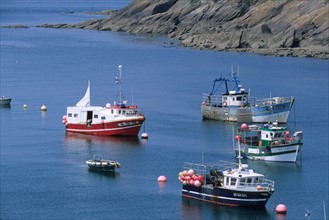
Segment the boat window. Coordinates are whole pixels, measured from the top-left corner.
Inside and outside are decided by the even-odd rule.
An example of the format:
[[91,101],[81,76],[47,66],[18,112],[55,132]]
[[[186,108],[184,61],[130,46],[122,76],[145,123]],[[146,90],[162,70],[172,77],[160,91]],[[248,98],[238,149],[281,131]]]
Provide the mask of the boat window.
[[111,111],[111,114],[113,114],[113,108]]
[[223,100],[226,101],[227,101],[227,97],[223,97]]
[[238,96],[240,97],[237,97],[237,101],[242,101],[242,96]]
[[122,114],[125,114],[125,110],[124,111],[123,109]]
[[68,117],[72,117],[72,113],[68,113]]
[[121,110],[119,110],[119,114],[121,114]]
[[254,183],[262,183],[263,182],[263,178],[261,177],[256,177],[254,181]]
[[236,182],[236,178],[231,178],[230,185],[233,186],[234,186]]
[[275,133],[270,133],[270,136],[273,137],[273,134]]
[[247,184],[253,183],[252,182],[252,178],[247,178]]
[[107,118],[104,116],[102,116],[101,119],[104,120]]
[[75,112],[74,117],[78,117],[78,113],[77,115]]
[[240,180],[240,184],[238,185],[243,186],[244,186],[246,182],[246,179],[245,178],[241,178]]
[[233,97],[233,101],[235,101],[235,97]]
[[97,119],[98,117],[99,116],[95,114],[94,117],[95,118]]

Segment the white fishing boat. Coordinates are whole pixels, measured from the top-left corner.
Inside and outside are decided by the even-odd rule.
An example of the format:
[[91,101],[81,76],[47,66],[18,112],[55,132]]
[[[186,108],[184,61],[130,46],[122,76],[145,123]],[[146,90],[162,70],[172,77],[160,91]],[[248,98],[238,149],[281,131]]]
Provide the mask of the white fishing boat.
[[296,131],[292,136],[289,130],[283,126],[279,126],[277,122],[275,122],[271,124],[266,124],[261,126],[257,125],[252,125],[242,124],[237,133],[235,137],[236,142],[235,147],[236,154],[238,155],[240,150],[243,157],[254,160],[274,161],[289,162],[296,162],[296,161],[301,149],[303,138],[303,131]]
[[107,103],[105,107],[99,106],[92,106],[90,99],[90,83],[88,83],[88,87],[84,96],[75,106],[67,107],[67,113],[63,116],[62,121],[66,128],[67,132],[95,135],[106,136],[137,136],[145,119],[144,115],[139,110],[138,105],[128,105],[126,100],[123,100],[123,96],[121,88],[121,76],[122,66],[119,64],[119,75],[116,79],[116,83],[118,87],[119,102],[114,102],[114,104]]
[[[229,78],[221,77],[217,79],[213,80],[213,84],[212,91],[208,94],[204,94],[201,109],[201,114],[204,119],[208,119],[235,122],[247,122],[262,123],[278,121],[280,123],[286,123],[289,117],[289,115],[295,99],[294,97],[273,97],[261,99],[250,96],[250,92],[245,91],[245,90],[241,84],[236,73],[232,72]],[[221,95],[219,89],[224,82],[225,86],[225,90]],[[233,84],[229,90],[229,83]]]

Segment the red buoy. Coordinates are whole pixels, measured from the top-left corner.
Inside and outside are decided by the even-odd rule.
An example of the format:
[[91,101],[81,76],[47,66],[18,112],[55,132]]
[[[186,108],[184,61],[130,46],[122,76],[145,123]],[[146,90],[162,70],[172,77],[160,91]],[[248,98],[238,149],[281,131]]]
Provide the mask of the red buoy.
[[158,177],[158,182],[167,182],[167,177],[162,175]]
[[276,206],[276,210],[275,208],[277,214],[286,214],[287,210],[286,206],[284,204],[280,204]]
[[244,130],[248,130],[248,125],[244,123],[241,125],[241,129]]

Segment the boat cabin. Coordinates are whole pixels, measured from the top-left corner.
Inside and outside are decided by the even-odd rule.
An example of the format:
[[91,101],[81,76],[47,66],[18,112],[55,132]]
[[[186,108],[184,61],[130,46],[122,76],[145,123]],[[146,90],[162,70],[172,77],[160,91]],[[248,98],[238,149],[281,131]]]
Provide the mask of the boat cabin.
[[286,127],[279,127],[276,125],[271,126],[267,125],[264,125],[264,127],[260,128],[259,129],[261,133],[261,146],[269,146],[273,143],[282,141],[290,138],[290,133],[288,132]]
[[229,169],[222,172],[218,169],[214,168],[210,170],[209,174],[206,175],[206,180],[207,184],[211,184],[215,187],[222,187],[226,188],[237,189],[241,191],[248,191],[252,190],[256,191],[261,190],[268,190],[271,188],[273,188],[274,182],[265,179],[264,175],[257,173],[255,173],[252,169],[248,169],[248,164],[242,164],[241,168]]
[[244,88],[242,88],[242,85],[239,85],[239,89],[237,90],[233,90],[228,92],[230,93],[226,93],[222,94],[222,105],[223,107],[230,106],[243,107],[247,105],[248,105],[248,94],[249,93],[245,92]]
[[[233,188],[242,188],[251,187],[255,188],[260,185],[264,184],[264,176],[260,174],[256,173],[254,173],[252,169],[248,169],[244,171],[235,170],[229,171],[224,171],[224,180],[223,185],[224,187]],[[251,188],[247,189],[250,190],[250,189]]]
[[121,117],[133,117],[138,115],[138,107],[136,106],[126,106],[116,105],[112,106],[108,104],[107,104],[105,108],[103,107],[98,106],[80,107],[76,106],[67,108],[67,120],[69,123],[80,124],[84,124],[91,125],[91,123],[100,123],[112,120],[115,118],[118,119]]

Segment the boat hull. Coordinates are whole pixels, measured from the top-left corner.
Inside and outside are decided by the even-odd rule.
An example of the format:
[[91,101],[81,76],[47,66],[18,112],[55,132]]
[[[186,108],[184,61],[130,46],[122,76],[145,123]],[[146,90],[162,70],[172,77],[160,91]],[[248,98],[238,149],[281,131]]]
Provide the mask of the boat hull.
[[115,166],[105,166],[101,167],[95,166],[89,166],[89,169],[93,171],[100,172],[115,172]]
[[272,194],[271,192],[265,191],[256,191],[252,192],[246,191],[233,190],[225,188],[221,188],[208,186],[197,187],[192,185],[184,185],[182,191],[182,196],[186,198],[194,199],[212,203],[229,206],[235,206],[258,207],[264,207]]
[[0,101],[0,105],[2,105],[6,106],[7,104],[7,106],[11,104],[11,100],[13,99],[10,98],[1,98]]
[[[300,144],[297,144],[293,145],[284,145],[267,148],[263,147],[253,146],[252,147],[248,146],[241,146],[241,156],[242,156],[249,159],[256,160],[273,161],[282,162],[296,162],[297,160],[298,155],[301,149],[301,145]],[[237,149],[236,151],[236,155],[240,154],[239,153]]]
[[105,136],[137,136],[144,121],[144,117],[139,118],[141,119],[127,120],[115,121],[111,122],[94,124],[89,125],[85,124],[79,124],[67,123],[66,126],[66,131],[72,133],[76,133],[92,135]]
[[201,105],[201,116],[205,119],[218,120],[222,121],[235,122],[241,122],[248,123],[252,122],[257,123],[265,123],[271,121],[276,121],[280,123],[287,123],[289,116],[291,107],[294,102],[286,102],[284,103],[276,104],[269,106],[263,106],[243,107],[245,108],[237,107],[229,107],[217,106]]

